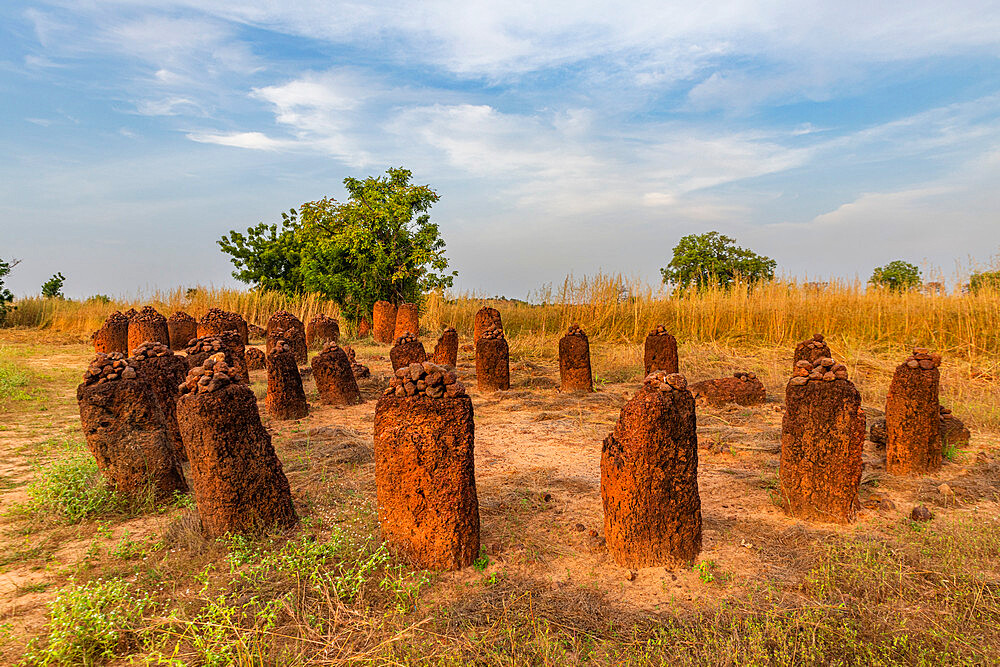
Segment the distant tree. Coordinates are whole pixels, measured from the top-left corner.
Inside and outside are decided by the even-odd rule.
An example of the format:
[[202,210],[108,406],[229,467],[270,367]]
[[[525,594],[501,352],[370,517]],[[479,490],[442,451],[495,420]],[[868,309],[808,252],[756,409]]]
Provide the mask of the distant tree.
[[895,260],[884,266],[875,268],[871,277],[868,282],[873,285],[893,291],[905,291],[921,287],[922,282],[920,269],[916,265],[900,260]]
[[42,296],[46,298],[62,298],[63,296],[62,289],[66,278],[60,273],[57,273],[48,280],[41,287]]
[[86,302],[105,304],[111,303],[111,299],[109,296],[102,294],[96,294],[87,298]]
[[976,293],[983,289],[987,289],[1000,290],[1000,269],[993,271],[979,271],[975,272],[970,276],[969,289],[971,292]]
[[14,298],[13,294],[4,285],[4,281],[7,275],[9,275],[12,269],[21,262],[15,259],[8,262],[0,259],[0,325],[4,325],[8,312],[14,308],[10,305]]
[[661,269],[663,282],[680,286],[692,285],[702,287],[717,285],[728,288],[737,278],[752,283],[773,279],[777,261],[736,245],[735,240],[715,231],[682,237],[673,250],[673,257],[667,267]]

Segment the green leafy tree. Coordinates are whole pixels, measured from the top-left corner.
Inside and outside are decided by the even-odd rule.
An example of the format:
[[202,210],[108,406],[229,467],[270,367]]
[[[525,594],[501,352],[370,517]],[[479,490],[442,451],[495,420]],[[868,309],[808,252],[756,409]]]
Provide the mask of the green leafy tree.
[[64,296],[62,292],[65,280],[65,277],[60,273],[56,273],[48,280],[41,287],[42,296],[46,298],[61,298]]
[[900,260],[895,260],[884,266],[875,268],[871,277],[868,282],[873,285],[893,291],[905,291],[920,287],[922,282],[920,269],[916,265]]
[[970,276],[969,289],[971,292],[976,293],[983,289],[987,289],[1000,290],[1000,269],[993,271],[979,271],[975,272]]
[[455,272],[446,273],[448,262],[438,226],[430,221],[429,209],[440,198],[430,187],[411,184],[412,174],[408,169],[388,169],[385,176],[343,180],[349,196],[343,203],[330,198],[305,203],[283,215],[280,226],[261,223],[244,234],[233,231],[218,243],[223,251],[230,255],[236,269],[234,278],[259,288],[276,290],[288,294],[316,292],[338,304],[346,318],[353,321],[370,313],[376,301],[419,302],[425,292],[451,286]]
[[704,234],[683,236],[674,248],[673,257],[667,267],[661,269],[663,282],[676,285],[705,287],[714,285],[729,287],[737,278],[751,283],[773,279],[777,261],[736,245],[735,240],[712,230]]
[[0,325],[4,325],[8,312],[14,308],[10,305],[14,298],[13,294],[4,285],[4,280],[10,273],[12,269],[20,263],[20,260],[12,260],[8,262],[0,259]]

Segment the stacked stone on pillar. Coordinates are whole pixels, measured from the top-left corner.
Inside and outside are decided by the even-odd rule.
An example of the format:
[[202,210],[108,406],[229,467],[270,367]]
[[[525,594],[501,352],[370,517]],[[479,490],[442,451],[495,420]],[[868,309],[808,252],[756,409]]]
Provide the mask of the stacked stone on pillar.
[[941,355],[924,348],[915,348],[910,356],[896,368],[888,392],[885,415],[886,425],[886,472],[893,475],[921,475],[937,471],[942,466],[941,413],[939,394]]
[[365,379],[371,377],[370,369],[357,361],[354,349],[349,346],[344,346],[344,350],[347,356],[351,366],[355,379]]
[[171,438],[161,404],[147,382],[139,378],[137,371],[121,353],[99,354],[90,364],[83,381],[76,389],[82,428],[89,448],[103,477],[118,493],[140,501],[146,498],[150,492],[155,500],[169,499],[176,492],[186,492],[187,488],[180,462],[171,445]]
[[509,348],[502,329],[495,326],[482,332],[479,340],[475,346],[477,384],[480,391],[507,391],[510,387],[509,364]]
[[662,370],[669,374],[679,372],[679,363],[676,339],[668,331],[664,325],[658,325],[647,334],[644,343],[644,369],[647,376],[652,372]]
[[483,307],[477,311],[474,317],[474,328],[473,345],[477,344],[485,331],[495,328],[503,329],[501,314],[497,309],[490,307]]
[[270,352],[266,354],[267,377],[267,390],[265,400],[265,405],[268,415],[277,420],[296,420],[308,416],[308,406],[298,366],[291,346],[283,340],[277,340]]
[[419,309],[417,304],[409,303],[403,303],[398,305],[396,313],[394,333],[394,340],[405,334],[409,333],[419,337]]
[[460,569],[473,563],[480,551],[480,526],[474,464],[474,424],[472,402],[452,370],[428,362],[398,369],[389,387],[376,404],[374,429],[376,488],[379,521],[383,537],[419,567],[438,570]]
[[683,375],[659,370],[650,374],[634,397],[625,404],[612,433],[603,442],[601,461],[601,492],[604,511],[604,531],[609,553],[620,566],[629,568],[690,565],[702,548],[702,515],[697,480],[698,463],[695,404]]
[[447,327],[442,333],[437,342],[431,359],[433,363],[440,365],[449,366],[454,368],[457,364],[457,355],[459,343],[458,334],[455,328],[451,327]]
[[178,351],[182,351],[189,345],[190,341],[197,337],[197,322],[193,317],[182,311],[177,311],[167,318],[167,322],[169,342],[169,347],[173,350]]
[[786,411],[783,418],[780,469],[781,490],[786,509],[791,515],[802,519],[835,523],[847,523],[854,520],[859,504],[857,496],[863,467],[862,452],[866,431],[866,418],[861,406],[861,397],[854,385],[848,380],[845,366],[826,356],[813,362],[800,359],[786,389]]
[[406,366],[412,363],[421,363],[427,360],[427,356],[422,344],[413,333],[406,333],[396,339],[393,346],[390,350],[390,360],[394,371],[403,366]]
[[572,324],[565,335],[559,340],[559,364],[561,384],[561,392],[593,392],[593,384],[588,337],[578,324]]
[[824,358],[832,358],[832,353],[822,333],[815,333],[811,338],[797,344],[794,352],[793,365],[800,361],[806,361],[813,363]]
[[754,372],[739,371],[734,373],[732,377],[706,380],[691,385],[690,389],[695,398],[696,403],[717,406],[721,406],[732,403],[744,406],[751,406],[763,403],[766,399],[766,389]]
[[206,358],[220,352],[224,353],[226,362],[234,374],[234,381],[249,383],[249,377],[245,355],[245,347],[242,343],[238,332],[230,330],[219,334],[194,339],[186,349],[188,369],[201,365]]
[[266,366],[265,353],[259,348],[251,346],[247,346],[244,351],[245,355],[246,365],[248,371],[257,370],[263,370]]
[[146,342],[160,343],[165,345],[169,344],[169,333],[166,318],[151,306],[146,305],[136,315],[129,320],[128,329],[128,348],[130,352]]
[[192,368],[182,388],[177,410],[180,429],[191,463],[192,487],[204,534],[210,539],[229,533],[237,534],[292,526],[298,521],[286,476],[272,446],[271,438],[261,421],[255,395],[249,387],[232,381],[231,370],[220,353],[205,360],[205,365]]
[[306,327],[306,338],[307,346],[311,349],[322,349],[327,342],[339,343],[340,337],[340,330],[338,321],[321,313],[311,318]]
[[376,342],[390,344],[395,340],[394,334],[395,330],[396,314],[396,306],[388,301],[381,300],[374,303],[373,314],[373,334]]
[[304,325],[296,316],[289,312],[283,310],[275,313],[269,318],[266,328],[266,339],[265,352],[269,354],[277,340],[283,340],[292,348],[296,361],[300,364],[306,364],[308,360],[308,350],[306,342]]
[[241,342],[245,347],[249,342],[249,326],[241,315],[212,306],[198,322],[197,336],[202,337],[223,334],[229,330],[238,334]]
[[127,362],[134,367],[139,378],[147,382],[160,403],[170,438],[171,449],[182,462],[187,460],[176,418],[176,402],[179,395],[179,385],[184,382],[189,369],[186,359],[177,355],[168,347],[159,343],[145,343],[134,350]]
[[99,330],[92,335],[95,353],[113,354],[112,353],[128,354],[128,317],[119,311],[115,311],[108,316]]
[[321,353],[313,357],[311,363],[312,373],[320,398],[321,403],[338,406],[359,404],[363,402],[350,361],[344,349],[334,342],[328,342],[324,347]]

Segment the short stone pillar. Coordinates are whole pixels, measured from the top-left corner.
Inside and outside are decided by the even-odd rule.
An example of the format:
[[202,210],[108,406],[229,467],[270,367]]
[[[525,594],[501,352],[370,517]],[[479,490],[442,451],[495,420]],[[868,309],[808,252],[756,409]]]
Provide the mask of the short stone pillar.
[[373,335],[376,342],[390,344],[394,341],[394,337],[396,316],[396,306],[388,301],[380,300],[375,303],[373,309]]
[[739,371],[734,373],[732,377],[712,379],[692,384],[690,389],[695,398],[697,404],[704,404],[716,406],[721,406],[732,403],[744,406],[751,406],[763,403],[766,399],[766,389],[754,372]]
[[822,333],[815,333],[811,338],[797,344],[794,352],[793,365],[800,361],[806,361],[813,363],[824,358],[832,358],[831,350],[826,342]]
[[206,365],[193,368],[183,386],[177,409],[179,426],[191,463],[192,487],[204,534],[211,539],[230,533],[254,532],[275,527],[283,528],[293,526],[298,520],[293,504],[288,481],[271,443],[271,437],[261,422],[254,393],[247,385],[231,382],[231,370],[219,356],[206,360]]
[[247,345],[249,341],[249,326],[242,316],[236,313],[213,307],[198,321],[197,334],[200,337],[219,335],[229,331],[237,333],[243,345]]
[[266,331],[264,328],[248,322],[247,324],[248,338],[248,342],[252,340],[259,341],[266,341]]
[[370,369],[357,361],[354,349],[348,346],[344,346],[344,350],[347,356],[351,366],[355,379],[365,379],[371,377]]
[[823,358],[811,364],[801,359],[786,389],[786,411],[783,418],[780,464],[780,482],[784,504],[789,514],[802,519],[843,524],[854,520],[859,504],[857,496],[863,467],[862,452],[866,431],[866,419],[861,407],[861,397],[854,385],[848,380],[846,367],[830,358]]
[[888,393],[885,412],[886,428],[886,472],[893,475],[922,475],[939,470],[942,464],[941,419],[939,392],[941,354],[931,353],[925,348],[915,348],[911,356],[895,369]]
[[593,392],[593,387],[592,373],[590,359],[589,340],[582,328],[577,324],[572,324],[559,342],[559,364],[561,384],[561,392]]
[[322,349],[327,342],[339,343],[340,337],[340,329],[338,321],[322,313],[311,318],[306,327],[306,340],[307,346],[311,349]]
[[148,383],[139,378],[136,370],[121,353],[98,354],[91,363],[77,392],[82,429],[88,446],[104,479],[121,494],[141,500],[151,491],[156,500],[170,498],[175,492],[186,492],[187,488],[180,462],[171,446],[170,436],[161,404]]
[[702,548],[702,516],[697,480],[698,463],[695,406],[693,398],[682,375],[656,371],[645,378],[642,388],[624,406],[612,433],[604,440],[601,458],[601,491],[604,513],[604,532],[608,550],[616,563],[625,568],[690,565]]
[[405,334],[409,333],[419,337],[419,309],[417,304],[409,303],[403,303],[398,305],[395,318],[394,339],[397,339]]
[[412,363],[421,363],[427,360],[427,356],[422,344],[414,334],[407,333],[396,339],[393,346],[390,350],[390,360],[394,371],[403,366],[406,366]]
[[179,395],[179,385],[185,381],[189,368],[185,358],[177,355],[167,346],[157,343],[145,343],[137,348],[127,362],[134,367],[139,378],[148,384],[159,401],[163,412],[170,439],[171,448],[181,461],[186,461],[187,457],[184,450],[176,417],[176,402]]
[[311,362],[312,373],[319,395],[321,403],[335,406],[359,404],[363,402],[350,361],[346,353],[337,343],[329,342],[324,347],[320,354],[314,356]]
[[292,348],[284,340],[278,340],[266,355],[267,377],[267,390],[265,400],[265,407],[268,415],[277,420],[296,420],[308,416],[308,406],[300,374]]
[[360,339],[364,338],[371,334],[372,328],[370,321],[367,317],[363,317],[357,322],[356,329],[356,337]]
[[231,330],[212,336],[195,338],[186,349],[188,369],[201,365],[206,358],[220,352],[224,353],[226,363],[230,366],[234,381],[249,383],[245,354],[245,347],[242,343],[237,332]]
[[115,311],[108,316],[100,329],[92,335],[95,353],[111,354],[113,353],[128,354],[128,327],[129,321],[127,317],[119,311]]
[[169,333],[166,318],[153,307],[146,305],[136,315],[129,320],[128,329],[128,348],[130,352],[146,342],[160,343],[165,345],[169,344]]
[[375,409],[374,434],[376,490],[379,521],[383,537],[418,567],[437,570],[453,570],[469,566],[478,557],[480,548],[480,526],[474,464],[474,427],[472,402],[452,371],[427,362],[399,369]]
[[197,322],[193,317],[182,311],[177,311],[167,318],[167,322],[169,342],[169,346],[172,350],[179,351],[183,351],[194,338],[198,337],[197,330]]
[[481,336],[475,347],[477,384],[480,391],[507,391],[510,387],[509,364],[509,348],[502,329],[495,327],[482,332]]
[[275,313],[270,317],[266,325],[265,348],[266,353],[270,352],[276,341],[283,340],[291,347],[296,361],[300,364],[306,364],[308,359],[308,350],[305,337],[305,328],[302,322],[290,312],[282,310]]
[[473,345],[477,344],[485,331],[495,328],[503,329],[502,321],[500,312],[496,309],[491,307],[483,307],[476,312],[474,319],[474,328]]
[[437,342],[431,359],[433,363],[440,365],[454,367],[457,365],[457,356],[459,343],[458,334],[455,328],[451,327],[447,327],[442,333]]
[[261,349],[251,346],[247,346],[244,351],[247,371],[262,370],[266,368],[265,354]]
[[664,325],[658,325],[647,334],[644,343],[644,368],[647,376],[652,372],[661,370],[669,374],[679,373],[679,363],[676,339],[667,330]]

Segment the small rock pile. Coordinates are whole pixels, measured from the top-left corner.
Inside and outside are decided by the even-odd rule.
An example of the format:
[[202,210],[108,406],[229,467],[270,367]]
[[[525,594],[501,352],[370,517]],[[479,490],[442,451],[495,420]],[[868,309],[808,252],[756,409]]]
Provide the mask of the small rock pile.
[[502,328],[496,326],[492,326],[484,330],[481,335],[480,339],[491,340],[500,340],[505,338],[504,333]]
[[263,351],[256,347],[249,346],[245,348],[245,357],[248,370],[261,370],[265,368],[265,355]]
[[585,331],[581,328],[579,324],[575,323],[568,328],[566,335],[571,336],[579,336],[586,337]]
[[650,331],[648,335],[655,336],[662,336],[671,335],[667,329],[664,325],[660,324]]
[[926,348],[916,347],[908,358],[903,362],[910,368],[919,368],[923,370],[930,370],[939,367],[943,356],[937,352],[932,353]]
[[224,353],[220,352],[206,359],[201,366],[193,368],[188,372],[186,380],[179,387],[181,394],[196,393],[209,393],[224,388],[233,382],[232,368],[226,363]]
[[829,357],[824,357],[812,362],[803,359],[796,362],[794,374],[789,383],[795,386],[800,386],[812,381],[821,381],[848,380],[847,367]]
[[682,375],[678,373],[668,373],[665,371],[654,371],[647,376],[643,382],[643,386],[648,389],[662,392],[679,391],[687,389],[688,384],[686,378]]
[[747,382],[755,380],[757,377],[755,373],[751,372],[738,371],[733,373],[733,377],[742,381]]
[[415,363],[399,368],[390,382],[390,387],[384,391],[384,396],[395,395],[400,397],[407,396],[425,396],[436,399],[447,397],[452,398],[466,395],[465,387],[458,379],[456,373],[444,367],[429,362]]
[[371,374],[370,369],[357,361],[356,356],[356,352],[349,346],[344,346],[344,350],[351,365],[354,376],[358,379],[368,378]]
[[156,342],[145,342],[134,350],[130,361],[142,362],[148,359],[169,356],[173,354],[172,350],[164,344]]
[[208,353],[213,354],[222,351],[224,348],[221,338],[211,336],[206,337],[191,339],[188,344],[186,352],[189,356],[201,353]]
[[394,340],[394,345],[399,345],[409,343],[418,342],[418,339],[416,335],[410,332],[408,332],[401,335]]
[[101,384],[119,379],[133,379],[137,377],[136,370],[129,360],[121,353],[98,353],[86,371],[83,380],[85,385]]
[[827,343],[825,342],[824,335],[820,333],[815,333],[811,338],[797,344],[793,356],[793,363],[803,360],[814,362],[819,359],[824,358],[831,357],[832,353]]

